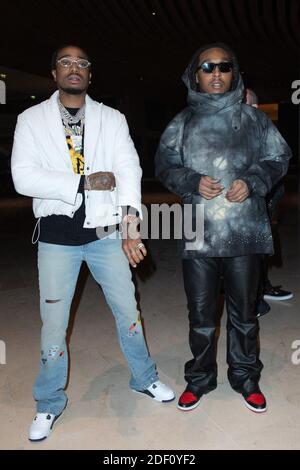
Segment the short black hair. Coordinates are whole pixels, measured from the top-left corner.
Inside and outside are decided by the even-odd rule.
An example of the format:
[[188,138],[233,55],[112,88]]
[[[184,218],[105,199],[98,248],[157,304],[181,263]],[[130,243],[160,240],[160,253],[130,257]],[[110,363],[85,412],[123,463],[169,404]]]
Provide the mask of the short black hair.
[[56,49],[52,55],[51,62],[51,70],[53,70],[56,68],[56,64],[59,53],[62,49],[69,47],[75,47],[83,51],[88,61],[91,62],[90,58],[85,49],[78,45],[73,43],[65,43],[67,44],[63,44]]

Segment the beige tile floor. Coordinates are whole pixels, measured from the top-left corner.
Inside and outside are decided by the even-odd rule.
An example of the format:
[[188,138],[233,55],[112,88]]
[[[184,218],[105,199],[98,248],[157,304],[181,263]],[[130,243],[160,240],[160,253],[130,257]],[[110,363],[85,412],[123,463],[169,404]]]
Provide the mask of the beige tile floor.
[[[264,366],[261,385],[268,398],[269,411],[259,416],[246,409],[239,395],[230,389],[226,375],[225,350],[225,314],[223,315],[218,350],[219,373],[217,390],[205,397],[199,407],[188,414],[176,410],[176,403],[161,404],[132,393],[128,386],[129,374],[118,345],[112,317],[104,301],[101,291],[91,278],[87,278],[82,294],[78,294],[74,303],[75,320],[70,342],[71,371],[68,389],[69,406],[49,438],[41,444],[31,444],[27,439],[27,433],[34,411],[34,404],[31,394],[32,384],[38,369],[40,324],[38,308],[37,274],[35,264],[35,248],[30,245],[31,218],[21,213],[4,223],[1,237],[0,280],[0,339],[6,343],[6,364],[0,365],[0,449],[251,449],[300,449],[300,366],[292,363],[292,342],[300,338],[300,301],[299,226],[296,213],[290,214],[279,227],[283,266],[271,269],[270,276],[273,284],[282,284],[295,293],[294,299],[287,302],[271,302],[272,311],[260,320],[261,332],[261,356]],[[184,387],[183,372],[185,361],[190,358],[188,343],[188,327],[185,298],[182,285],[181,270],[174,242],[152,241],[150,245],[153,262],[157,267],[145,281],[137,278],[148,345],[157,364],[161,379],[173,387],[178,398]]]

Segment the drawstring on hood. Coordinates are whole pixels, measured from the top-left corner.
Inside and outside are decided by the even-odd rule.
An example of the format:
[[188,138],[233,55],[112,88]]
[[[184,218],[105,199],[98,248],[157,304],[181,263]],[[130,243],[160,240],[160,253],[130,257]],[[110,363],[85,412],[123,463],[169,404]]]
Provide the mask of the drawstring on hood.
[[[233,107],[232,127],[235,131],[240,129],[241,108],[244,92],[244,87],[241,75],[240,75],[238,62],[236,56],[229,46],[221,42],[214,43],[205,45],[198,49],[193,55],[191,60],[182,77],[182,79],[188,90],[187,104],[193,111],[207,114],[216,113],[228,107]],[[233,78],[231,90],[225,93],[221,93],[211,94],[198,91],[198,85],[196,82],[196,78],[197,68],[199,64],[199,58],[200,54],[207,50],[213,48],[220,48],[226,51],[233,63]]]

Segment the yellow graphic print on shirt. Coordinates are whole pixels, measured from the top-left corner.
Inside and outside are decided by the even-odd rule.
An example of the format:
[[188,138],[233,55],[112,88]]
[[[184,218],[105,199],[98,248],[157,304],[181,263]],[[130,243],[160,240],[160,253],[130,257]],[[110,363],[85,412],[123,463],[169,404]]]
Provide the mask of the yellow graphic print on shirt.
[[66,138],[69,151],[73,168],[73,171],[78,174],[83,175],[84,173],[84,157],[83,152],[81,146],[81,152],[79,152],[75,150],[71,135],[66,135]]

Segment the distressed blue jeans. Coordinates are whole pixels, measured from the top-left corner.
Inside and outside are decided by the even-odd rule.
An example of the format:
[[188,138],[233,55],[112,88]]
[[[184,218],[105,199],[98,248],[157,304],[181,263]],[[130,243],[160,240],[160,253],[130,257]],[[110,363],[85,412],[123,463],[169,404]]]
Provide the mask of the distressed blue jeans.
[[59,415],[67,404],[67,397],[64,390],[66,386],[68,371],[68,354],[66,344],[66,332],[69,321],[70,308],[82,262],[86,262],[92,275],[101,286],[107,302],[111,309],[115,319],[120,345],[128,364],[131,373],[130,388],[138,390],[145,389],[158,379],[155,364],[151,358],[146,346],[139,314],[136,303],[135,292],[128,261],[122,249],[121,240],[114,237],[98,240],[94,242],[79,246],[72,246],[58,245],[39,242],[38,253],[39,282],[40,292],[40,307],[42,322],[40,371],[34,385],[34,397],[37,402],[37,411],[51,413]]

